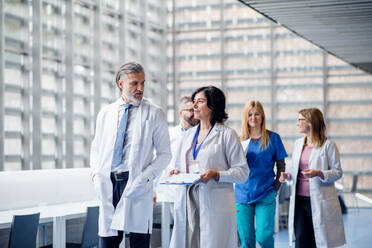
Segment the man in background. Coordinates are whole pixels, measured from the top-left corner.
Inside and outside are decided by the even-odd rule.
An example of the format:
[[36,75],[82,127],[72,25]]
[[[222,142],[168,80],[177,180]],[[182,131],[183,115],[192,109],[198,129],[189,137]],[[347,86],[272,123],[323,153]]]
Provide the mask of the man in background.
[[[196,119],[194,117],[193,103],[191,97],[187,96],[184,96],[179,99],[178,109],[179,119],[179,124],[169,129],[170,141],[171,146],[172,158],[166,169],[162,172],[162,177],[168,177],[169,173],[174,167],[175,160],[176,156],[175,155],[182,141],[183,134],[191,127],[197,125],[199,121]],[[175,190],[176,186],[162,185],[157,185],[157,193],[162,195],[165,200],[173,202],[177,196],[177,190]]]
[[172,161],[174,164],[174,154],[179,145],[182,140],[182,137],[185,131],[187,131],[189,128],[194,126],[198,124],[199,120],[195,119],[194,116],[193,103],[191,97],[187,96],[184,96],[179,99],[179,107],[178,112],[180,120],[180,124],[174,127],[169,130],[171,146],[172,155],[172,159],[170,165],[172,165]]

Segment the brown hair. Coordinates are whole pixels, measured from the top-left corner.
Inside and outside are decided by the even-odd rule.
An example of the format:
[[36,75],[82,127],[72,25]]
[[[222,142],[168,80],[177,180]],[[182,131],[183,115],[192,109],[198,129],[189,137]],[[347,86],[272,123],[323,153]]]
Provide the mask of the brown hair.
[[261,103],[258,101],[249,101],[251,102],[247,103],[243,110],[242,115],[242,120],[241,137],[240,137],[242,141],[247,139],[251,137],[250,128],[248,123],[249,113],[253,108],[256,108],[259,113],[260,113],[262,117],[261,128],[261,138],[260,147],[262,148],[266,148],[269,141],[269,132],[266,128],[266,120],[264,110]]
[[[298,112],[311,124],[310,127],[310,134],[312,141],[313,142],[314,142],[316,147],[321,147],[327,139],[325,132],[326,132],[326,128],[323,115],[321,111],[317,108],[305,108],[307,109],[302,109]],[[305,137],[305,145],[307,141]]]
[[179,110],[183,109],[186,104],[190,102],[193,103],[193,102],[190,96],[184,96],[180,98],[178,104],[178,106]]

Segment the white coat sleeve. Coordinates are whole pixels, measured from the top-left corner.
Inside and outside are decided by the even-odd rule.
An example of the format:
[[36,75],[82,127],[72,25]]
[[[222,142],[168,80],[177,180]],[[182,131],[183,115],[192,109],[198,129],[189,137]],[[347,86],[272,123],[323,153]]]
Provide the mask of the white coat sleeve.
[[99,167],[99,145],[101,138],[102,137],[100,137],[103,130],[103,123],[102,112],[99,112],[99,114],[97,116],[94,138],[91,145],[90,156],[90,168],[91,176],[93,177],[97,174]]
[[169,163],[171,159],[170,141],[167,121],[163,112],[159,108],[156,113],[154,124],[154,129],[152,137],[152,141],[156,152],[156,156],[149,166],[148,165],[141,175],[149,180],[155,180],[156,177],[160,176],[164,168],[166,168]]
[[325,146],[328,166],[328,170],[323,170],[324,179],[320,178],[323,183],[330,183],[334,182],[342,177],[343,172],[342,171],[339,152],[337,147],[335,143],[331,141]]
[[224,171],[219,171],[219,182],[238,183],[244,183],[248,178],[249,173],[249,169],[245,155],[242,147],[237,135],[236,135],[235,131],[229,129],[225,134],[224,132],[225,138],[225,144],[223,144],[224,148],[225,156],[227,161],[228,169]]
[[285,180],[288,182],[291,182],[292,181],[294,176],[293,170],[294,166],[295,168],[293,160],[293,156],[292,155],[291,163],[288,164],[285,169],[285,172],[290,174],[290,178]]
[[182,146],[182,142],[178,142],[177,146],[176,146],[173,154],[172,155],[172,162],[173,162],[171,166],[170,170],[176,169],[177,170],[181,170],[181,156]]
[[295,164],[294,155],[300,148],[298,147],[301,146],[302,148],[302,141],[298,140],[296,140],[294,145],[293,150],[291,161],[291,163],[287,166],[285,171],[290,174],[290,179],[287,179],[288,183],[289,182],[293,181],[294,177],[297,176],[296,170],[298,170],[298,164]]

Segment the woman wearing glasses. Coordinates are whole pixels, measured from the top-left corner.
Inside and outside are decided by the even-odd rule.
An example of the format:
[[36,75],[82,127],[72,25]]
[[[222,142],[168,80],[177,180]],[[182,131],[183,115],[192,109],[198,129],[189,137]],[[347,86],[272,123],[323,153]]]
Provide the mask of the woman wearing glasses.
[[223,124],[227,117],[225,110],[225,96],[221,90],[213,86],[198,88],[191,96],[194,103],[194,117],[200,121],[199,125],[186,131],[176,160],[175,168],[170,174],[187,173],[200,173],[201,183],[183,187],[183,192],[178,195],[182,198],[175,202],[175,224],[170,247],[177,248],[208,248],[225,247],[232,248],[237,247],[236,220],[235,211],[235,201],[233,187],[233,183],[243,182],[247,179],[249,171],[242,147],[236,134],[233,130]]
[[292,181],[292,191],[290,200],[289,221],[288,225],[289,229],[289,235],[290,245],[295,239],[295,248],[327,248],[340,246],[345,244],[345,238],[343,222],[341,210],[334,183],[337,180],[341,178],[342,172],[339,153],[336,144],[328,139],[325,134],[326,128],[322,112],[316,108],[300,109],[297,126],[300,133],[304,134],[304,137],[296,140],[292,156],[292,166],[281,174],[280,181],[288,180]]

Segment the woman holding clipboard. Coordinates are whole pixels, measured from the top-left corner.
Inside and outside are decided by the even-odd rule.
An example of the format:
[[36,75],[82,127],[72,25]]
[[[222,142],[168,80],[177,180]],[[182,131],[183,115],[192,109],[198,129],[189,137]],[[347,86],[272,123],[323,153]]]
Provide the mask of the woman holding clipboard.
[[243,183],[248,177],[249,171],[245,156],[238,137],[234,131],[223,124],[227,117],[225,110],[226,100],[223,92],[215,86],[200,87],[192,94],[194,117],[200,120],[199,125],[190,129],[186,132],[179,150],[174,169],[169,174],[188,173],[200,173],[200,183],[182,187],[179,198],[175,203],[175,222],[170,247],[184,248],[237,247],[237,239],[234,192],[232,183]]

